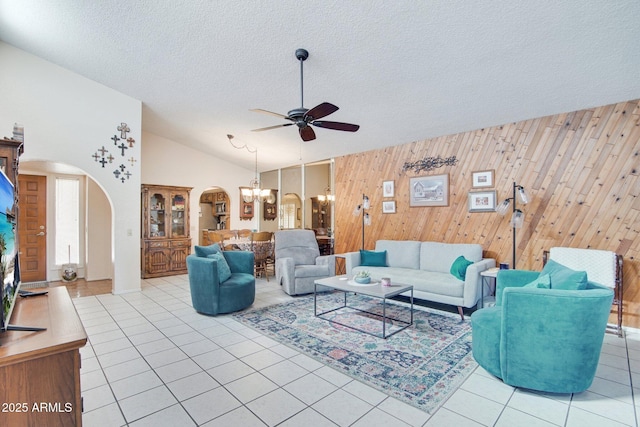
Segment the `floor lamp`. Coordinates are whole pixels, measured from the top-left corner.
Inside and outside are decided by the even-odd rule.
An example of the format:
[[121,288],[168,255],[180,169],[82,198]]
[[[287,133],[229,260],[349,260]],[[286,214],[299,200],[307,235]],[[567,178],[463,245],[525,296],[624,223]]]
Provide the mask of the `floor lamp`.
[[512,269],[516,268],[516,228],[522,228],[524,220],[524,213],[519,209],[517,209],[517,201],[524,205],[526,205],[529,201],[529,197],[524,188],[513,181],[513,196],[505,200],[495,209],[497,213],[503,216],[507,213],[509,206],[512,201],[512,215],[510,223],[512,227]]
[[362,213],[362,242],[361,249],[364,250],[365,234],[365,226],[371,225],[371,219],[368,211],[370,208],[370,201],[368,197],[364,193],[362,196],[362,203],[358,205],[355,209],[353,213],[354,216],[358,216]]

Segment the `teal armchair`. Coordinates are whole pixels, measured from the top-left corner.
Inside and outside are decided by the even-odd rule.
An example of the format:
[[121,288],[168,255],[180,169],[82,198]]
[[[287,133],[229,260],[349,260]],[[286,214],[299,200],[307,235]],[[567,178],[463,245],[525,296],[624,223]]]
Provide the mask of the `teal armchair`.
[[[208,247],[196,247],[196,255],[190,255],[186,258],[192,303],[195,310],[200,313],[210,315],[228,313],[241,310],[253,304],[255,297],[254,254],[249,251],[218,251],[213,245]],[[224,280],[220,280],[221,276]]]
[[591,386],[597,367],[613,296],[613,290],[587,280],[584,274],[586,288],[581,290],[552,289],[524,286],[542,277],[538,272],[519,270],[500,270],[497,275],[496,306],[475,311],[471,316],[473,356],[480,366],[509,385],[547,392],[560,393],[572,393],[584,391]]

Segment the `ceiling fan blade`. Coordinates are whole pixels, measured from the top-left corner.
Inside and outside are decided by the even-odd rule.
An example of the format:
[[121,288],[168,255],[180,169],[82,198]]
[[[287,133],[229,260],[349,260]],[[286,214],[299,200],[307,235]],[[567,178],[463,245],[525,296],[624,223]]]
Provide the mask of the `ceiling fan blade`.
[[307,111],[304,116],[305,120],[310,121],[306,119],[310,117],[310,120],[316,120],[324,117],[333,113],[340,108],[336,106],[327,102],[324,102]]
[[277,113],[262,109],[250,109],[250,111],[266,114],[272,115],[278,117],[291,120],[290,119],[288,116]]
[[354,132],[358,130],[360,126],[359,125],[339,122],[327,121],[312,121],[311,124],[318,127],[330,129],[343,131]]
[[261,128],[251,130],[254,132],[258,132],[275,129],[282,127],[290,126],[294,124],[295,123],[286,123],[278,125],[277,125]]
[[316,137],[315,133],[311,127],[310,126],[306,126],[302,128],[299,128],[299,133],[303,141],[310,141],[315,139]]

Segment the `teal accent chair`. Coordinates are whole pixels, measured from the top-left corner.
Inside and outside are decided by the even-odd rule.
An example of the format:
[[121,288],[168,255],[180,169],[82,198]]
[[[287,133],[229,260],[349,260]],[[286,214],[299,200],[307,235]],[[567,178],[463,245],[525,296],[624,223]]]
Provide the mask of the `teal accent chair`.
[[473,356],[480,366],[509,385],[546,392],[559,393],[575,393],[584,391],[591,386],[597,367],[614,293],[610,288],[588,281],[584,290],[543,289],[523,286],[539,278],[539,272],[520,270],[499,270],[496,282],[496,306],[478,310],[471,315]]
[[218,271],[218,261],[205,256],[190,255],[186,258],[192,303],[195,310],[200,313],[208,315],[217,315],[241,310],[253,304],[255,297],[254,256],[253,252],[247,251],[221,251],[231,271],[231,276],[225,281],[220,283]]

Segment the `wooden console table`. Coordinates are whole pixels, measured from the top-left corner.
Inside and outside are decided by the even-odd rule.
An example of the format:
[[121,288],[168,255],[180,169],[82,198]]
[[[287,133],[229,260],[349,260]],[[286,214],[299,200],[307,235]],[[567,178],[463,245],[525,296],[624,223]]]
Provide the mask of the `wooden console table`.
[[80,356],[79,349],[86,344],[87,336],[66,288],[62,287],[47,288],[48,294],[24,298],[20,297],[15,306],[11,323],[20,326],[43,327],[48,329],[39,332],[11,331],[0,333],[0,426],[82,426],[82,404],[80,386]]

